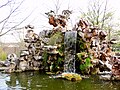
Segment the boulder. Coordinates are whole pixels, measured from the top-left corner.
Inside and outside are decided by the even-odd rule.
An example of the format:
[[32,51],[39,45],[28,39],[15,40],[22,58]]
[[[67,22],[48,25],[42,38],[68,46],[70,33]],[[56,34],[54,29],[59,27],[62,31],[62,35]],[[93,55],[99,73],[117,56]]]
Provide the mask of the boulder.
[[53,77],[54,78],[59,78],[66,79],[70,81],[78,81],[82,80],[81,76],[79,74],[75,73],[64,72],[64,73],[58,75]]

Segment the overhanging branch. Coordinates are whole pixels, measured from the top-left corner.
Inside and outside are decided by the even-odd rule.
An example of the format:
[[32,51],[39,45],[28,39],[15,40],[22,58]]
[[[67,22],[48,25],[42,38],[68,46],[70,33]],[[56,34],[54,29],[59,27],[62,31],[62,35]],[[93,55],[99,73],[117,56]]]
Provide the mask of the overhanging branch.
[[1,34],[0,33],[0,37],[6,34],[11,31],[16,30],[15,28],[21,24],[30,17],[34,10],[30,13],[30,14],[19,23],[12,27],[8,30],[5,32]]

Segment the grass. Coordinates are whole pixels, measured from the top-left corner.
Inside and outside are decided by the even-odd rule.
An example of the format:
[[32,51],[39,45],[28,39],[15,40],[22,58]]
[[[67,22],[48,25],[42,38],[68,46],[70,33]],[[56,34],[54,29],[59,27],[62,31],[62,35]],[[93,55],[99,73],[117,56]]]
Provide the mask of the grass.
[[1,52],[0,56],[0,60],[5,61],[7,58],[7,54],[5,52]]

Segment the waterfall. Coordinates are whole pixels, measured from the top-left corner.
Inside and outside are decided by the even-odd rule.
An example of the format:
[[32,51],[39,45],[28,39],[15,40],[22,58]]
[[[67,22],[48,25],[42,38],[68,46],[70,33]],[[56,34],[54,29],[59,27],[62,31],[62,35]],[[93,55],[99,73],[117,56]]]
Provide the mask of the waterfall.
[[76,47],[77,33],[77,31],[67,31],[69,32],[65,32],[64,40],[65,50],[64,54],[65,53],[64,67],[64,72],[76,73],[75,72],[75,61]]

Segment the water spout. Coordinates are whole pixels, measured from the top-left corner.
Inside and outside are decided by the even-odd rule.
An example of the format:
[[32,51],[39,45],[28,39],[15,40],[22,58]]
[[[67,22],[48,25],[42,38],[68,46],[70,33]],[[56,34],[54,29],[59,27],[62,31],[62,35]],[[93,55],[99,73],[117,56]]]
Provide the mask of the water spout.
[[65,32],[64,42],[65,48],[65,53],[64,51],[65,55],[64,66],[64,72],[76,73],[75,72],[75,61],[76,47],[77,33],[77,31],[67,31],[69,32]]

